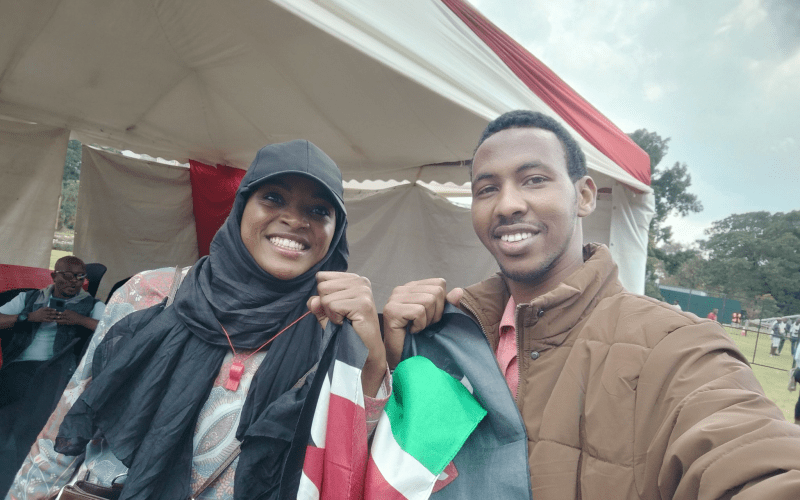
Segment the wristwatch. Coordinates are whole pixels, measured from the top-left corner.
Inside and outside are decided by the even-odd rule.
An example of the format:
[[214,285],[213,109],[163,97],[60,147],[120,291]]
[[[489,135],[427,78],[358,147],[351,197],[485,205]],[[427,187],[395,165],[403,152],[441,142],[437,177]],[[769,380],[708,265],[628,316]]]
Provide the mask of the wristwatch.
[[23,312],[18,315],[17,320],[18,323],[25,322],[26,322],[28,318],[28,314]]

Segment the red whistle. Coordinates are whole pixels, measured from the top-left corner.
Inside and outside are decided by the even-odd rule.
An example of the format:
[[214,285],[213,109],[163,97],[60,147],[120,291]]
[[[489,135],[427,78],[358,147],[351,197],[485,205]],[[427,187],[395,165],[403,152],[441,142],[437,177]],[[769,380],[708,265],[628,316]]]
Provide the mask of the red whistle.
[[242,376],[244,372],[244,366],[241,362],[237,361],[233,362],[230,368],[228,381],[226,382],[225,387],[228,390],[235,391],[237,390]]

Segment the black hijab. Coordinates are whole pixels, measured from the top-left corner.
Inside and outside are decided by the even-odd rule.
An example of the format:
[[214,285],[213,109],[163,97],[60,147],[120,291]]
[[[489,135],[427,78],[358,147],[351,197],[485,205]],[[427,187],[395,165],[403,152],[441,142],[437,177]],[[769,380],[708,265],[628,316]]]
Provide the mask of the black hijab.
[[[186,276],[170,308],[163,304],[128,315],[111,328],[95,353],[92,382],[62,421],[55,450],[68,455],[82,454],[89,439],[100,435],[108,442],[115,456],[130,468],[121,499],[168,499],[189,498],[191,478],[192,441],[198,414],[207,399],[229,347],[219,323],[224,324],[236,349],[255,349],[305,312],[307,299],[316,293],[316,273],[321,270],[345,271],[347,267],[346,217],[342,196],[341,174],[333,161],[311,142],[299,140],[261,148],[239,186],[231,213],[211,243],[210,255],[199,260]],[[281,469],[309,384],[294,385],[314,366],[324,347],[322,331],[313,315],[309,315],[274,340],[252,381],[242,411],[236,436],[243,444],[236,471],[234,499],[269,497],[276,491]],[[306,175],[326,187],[336,208],[336,229],[326,256],[304,274],[289,280],[278,280],[259,267],[242,242],[240,234],[241,218],[250,195],[265,181],[282,174]]]

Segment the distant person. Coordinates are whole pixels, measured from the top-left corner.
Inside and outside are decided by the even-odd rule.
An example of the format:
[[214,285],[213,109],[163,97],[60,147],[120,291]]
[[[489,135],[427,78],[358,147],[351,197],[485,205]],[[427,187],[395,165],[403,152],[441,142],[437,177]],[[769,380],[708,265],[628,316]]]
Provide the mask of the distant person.
[[674,300],[672,305],[678,310],[682,310],[682,307],[680,305],[678,300]]
[[781,318],[778,320],[776,320],[772,327],[772,343],[770,355],[773,356],[779,356],[784,340],[785,342],[786,328],[787,324],[785,318]]
[[66,256],[58,260],[52,273],[53,284],[42,289],[22,292],[0,308],[0,335],[2,339],[4,363],[0,371],[0,457],[0,491],[5,491],[34,440],[48,418],[76,367],[84,344],[95,329],[104,311],[104,305],[81,288],[86,276],[85,264],[78,257]]
[[796,361],[794,359],[796,355],[798,343],[800,339],[800,316],[794,321],[789,328],[789,336],[792,358],[793,356],[793,369],[796,365]]
[[707,319],[711,319],[713,321],[717,321],[717,315],[718,309],[714,308],[716,309],[712,309],[707,316]]
[[[800,425],[800,395],[799,393],[797,403],[796,403],[794,412],[795,424]],[[794,377],[794,370],[800,363],[800,348],[795,353],[793,360],[793,368],[792,372]],[[800,321],[800,318],[797,320]],[[797,321],[794,323],[797,324]],[[795,378],[795,382],[797,381]]]

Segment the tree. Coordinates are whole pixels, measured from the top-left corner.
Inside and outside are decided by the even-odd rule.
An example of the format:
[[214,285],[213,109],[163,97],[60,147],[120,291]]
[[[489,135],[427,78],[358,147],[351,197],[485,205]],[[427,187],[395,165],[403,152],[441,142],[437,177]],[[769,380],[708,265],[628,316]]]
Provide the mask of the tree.
[[78,191],[82,156],[82,147],[80,142],[76,140],[69,140],[62,180],[62,196],[59,219],[59,228],[74,229],[75,219],[77,208]]
[[763,211],[732,215],[722,220],[714,222],[707,232],[709,238],[701,244],[708,256],[706,268],[711,285],[727,293],[752,297],[759,296],[770,296],[775,302],[777,312],[781,314],[792,314],[800,312],[800,211],[772,214]]
[[696,252],[687,249],[674,252],[658,248],[659,244],[670,244],[672,235],[671,227],[663,225],[666,219],[672,213],[685,216],[692,212],[700,212],[703,208],[696,195],[687,192],[692,182],[686,164],[677,162],[670,168],[662,170],[658,166],[668,151],[670,138],[663,138],[655,132],[650,132],[645,129],[639,129],[628,136],[649,155],[651,170],[651,186],[654,192],[655,202],[655,213],[650,223],[646,274],[645,293],[650,297],[661,298],[657,284],[659,277],[658,270],[660,266],[667,274],[673,274],[686,262],[696,257]]
[[671,239],[671,226],[664,226],[665,219],[671,214],[687,215],[691,212],[699,212],[703,210],[702,204],[695,194],[689,193],[688,189],[691,185],[691,176],[685,163],[676,162],[672,167],[661,170],[658,166],[662,159],[667,155],[670,138],[663,139],[655,132],[650,132],[645,129],[639,129],[628,136],[649,155],[651,168],[651,186],[654,192],[655,202],[655,213],[650,225],[650,235],[655,245],[662,243],[669,243]]

